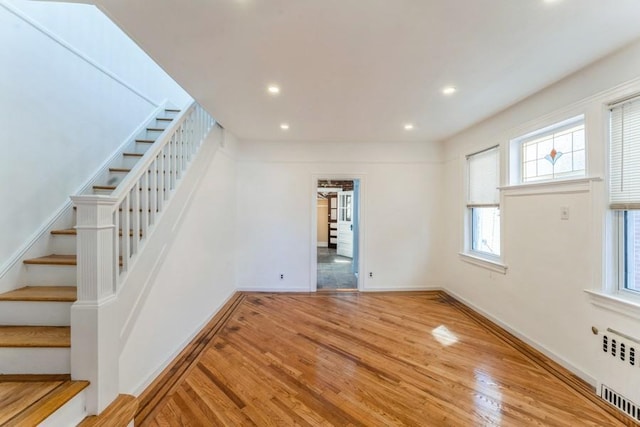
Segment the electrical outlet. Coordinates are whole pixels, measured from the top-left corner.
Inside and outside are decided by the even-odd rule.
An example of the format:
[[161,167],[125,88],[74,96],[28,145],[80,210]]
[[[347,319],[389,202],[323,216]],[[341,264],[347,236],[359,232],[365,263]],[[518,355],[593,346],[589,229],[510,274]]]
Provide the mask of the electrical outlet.
[[280,278],[281,280],[284,279],[284,274],[280,274]]
[[567,206],[561,206],[560,210],[560,214],[561,220],[569,220],[569,207]]
[[373,277],[373,273],[371,271],[369,274],[370,279],[371,278]]

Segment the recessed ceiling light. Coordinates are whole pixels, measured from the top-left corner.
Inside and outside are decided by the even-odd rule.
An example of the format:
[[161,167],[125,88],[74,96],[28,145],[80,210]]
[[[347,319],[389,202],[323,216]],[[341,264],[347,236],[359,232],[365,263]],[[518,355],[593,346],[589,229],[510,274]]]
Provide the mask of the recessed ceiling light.
[[290,126],[289,125],[288,123],[282,123],[280,126],[281,129],[284,130],[288,130]]
[[276,95],[280,93],[280,87],[276,85],[269,85],[267,89],[268,92],[273,95]]
[[404,129],[407,130],[412,130],[414,129],[414,125],[410,123],[408,123],[404,125]]
[[457,92],[457,88],[453,86],[447,86],[442,89],[442,93],[445,95],[451,95]]

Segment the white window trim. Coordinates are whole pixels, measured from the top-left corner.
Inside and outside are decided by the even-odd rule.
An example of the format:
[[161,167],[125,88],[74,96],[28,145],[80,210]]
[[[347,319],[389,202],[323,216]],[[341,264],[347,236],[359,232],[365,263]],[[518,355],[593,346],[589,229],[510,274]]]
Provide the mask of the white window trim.
[[563,193],[586,192],[591,191],[591,182],[601,182],[604,178],[597,176],[586,177],[562,179],[547,181],[543,181],[504,186],[499,188],[502,193],[503,191],[506,195],[533,194],[550,194]]
[[484,256],[480,256],[481,253],[474,251],[470,251],[468,252],[459,252],[459,256],[461,260],[470,264],[480,267],[502,274],[507,274],[508,266],[501,261],[498,257],[492,257],[489,255]]
[[584,291],[589,297],[592,304],[598,307],[624,315],[640,321],[640,298],[634,295],[630,295],[630,292],[626,291],[619,291],[611,293],[586,289]]

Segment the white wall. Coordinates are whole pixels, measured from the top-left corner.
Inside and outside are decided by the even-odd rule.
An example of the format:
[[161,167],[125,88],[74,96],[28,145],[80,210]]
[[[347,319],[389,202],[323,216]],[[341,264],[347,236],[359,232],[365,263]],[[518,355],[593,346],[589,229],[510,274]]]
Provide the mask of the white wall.
[[[445,143],[443,249],[446,272],[446,289],[508,327],[551,355],[590,382],[605,381],[629,398],[640,403],[640,381],[635,368],[602,354],[601,337],[592,335],[591,327],[596,326],[601,332],[610,327],[637,337],[640,324],[637,320],[594,306],[583,289],[601,290],[607,279],[603,269],[606,215],[606,181],[596,181],[572,185],[547,187],[534,190],[508,190],[502,192],[503,257],[508,269],[505,276],[467,263],[457,257],[463,246],[464,214],[464,156],[479,149],[501,143],[504,173],[507,169],[507,148],[509,139],[535,129],[583,113],[587,116],[588,176],[604,178],[606,158],[606,104],[625,94],[640,91],[640,85],[619,88],[615,93],[602,93],[640,76],[640,43],[636,43],[558,83],[494,117],[452,138]],[[570,220],[560,220],[560,209],[563,205],[570,208]],[[503,184],[508,183],[503,172]]]
[[439,234],[441,159],[440,146],[426,143],[310,143],[244,142],[239,145],[237,195],[237,243],[238,258],[237,283],[239,289],[263,290],[308,291],[315,285],[311,264],[315,256],[316,218],[316,178],[360,178],[362,183],[362,232],[363,238],[361,269],[364,277],[363,290],[419,289],[441,285]]
[[[194,165],[172,201],[156,232],[140,256],[141,260],[133,268],[119,295],[122,317],[122,348],[120,360],[120,392],[139,394],[177,354],[217,311],[235,291],[235,270],[234,231],[236,166],[234,156],[235,138],[228,132],[225,136],[225,147],[199,154],[202,165]],[[203,144],[217,147],[221,132],[215,129]]]
[[[0,214],[0,272],[41,228],[96,171],[115,149],[122,144],[163,99],[172,97],[183,103],[187,96],[160,68],[149,62],[149,58],[121,33],[93,6],[81,5],[1,0],[0,5],[0,38],[5,41],[0,53],[0,141],[2,152],[0,159],[0,197],[3,205]],[[45,27],[60,34],[58,43],[46,34]],[[115,77],[106,67],[113,67],[127,82]],[[73,52],[62,44],[74,45],[79,52]],[[31,16],[42,23],[33,27]]]

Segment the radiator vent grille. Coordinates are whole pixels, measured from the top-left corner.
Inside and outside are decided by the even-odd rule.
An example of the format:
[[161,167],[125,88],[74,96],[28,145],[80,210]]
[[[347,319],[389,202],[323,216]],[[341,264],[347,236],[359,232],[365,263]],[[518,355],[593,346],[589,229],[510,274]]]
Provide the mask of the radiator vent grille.
[[611,357],[618,358],[623,362],[628,363],[632,366],[636,366],[636,348],[622,342],[619,342],[615,339],[611,339],[605,334],[602,339],[602,349],[604,353],[610,353]]
[[616,392],[612,390],[603,384],[601,387],[601,397],[606,401],[635,420],[640,422],[640,407],[631,401],[625,398]]

